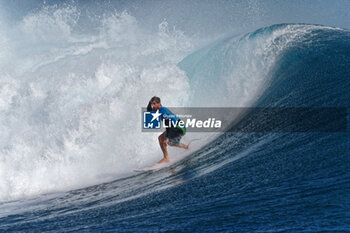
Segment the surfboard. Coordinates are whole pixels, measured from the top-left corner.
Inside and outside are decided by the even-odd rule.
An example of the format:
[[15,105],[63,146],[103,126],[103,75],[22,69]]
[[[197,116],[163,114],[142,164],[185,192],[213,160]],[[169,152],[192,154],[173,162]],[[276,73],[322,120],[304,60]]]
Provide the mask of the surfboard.
[[[135,169],[132,171],[137,172],[143,172],[159,170],[159,169],[170,166],[172,164],[180,159],[181,158],[174,159],[176,158],[172,159],[170,162],[162,163],[158,163],[152,166],[148,167],[146,167],[138,169]],[[193,139],[188,143],[188,147],[193,141],[201,140],[201,138],[195,138],[197,139]]]
[[158,163],[152,166],[138,169],[133,170],[136,172],[141,172],[152,171],[157,170],[170,165],[170,163]]

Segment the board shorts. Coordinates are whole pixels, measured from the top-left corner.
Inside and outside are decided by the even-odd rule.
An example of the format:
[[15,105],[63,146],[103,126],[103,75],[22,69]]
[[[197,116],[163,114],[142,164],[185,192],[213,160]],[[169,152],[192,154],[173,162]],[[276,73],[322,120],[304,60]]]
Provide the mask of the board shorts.
[[170,142],[175,144],[179,144],[182,137],[183,136],[185,135],[186,129],[178,126],[176,127],[172,127],[166,128],[166,132],[165,136],[168,140]]

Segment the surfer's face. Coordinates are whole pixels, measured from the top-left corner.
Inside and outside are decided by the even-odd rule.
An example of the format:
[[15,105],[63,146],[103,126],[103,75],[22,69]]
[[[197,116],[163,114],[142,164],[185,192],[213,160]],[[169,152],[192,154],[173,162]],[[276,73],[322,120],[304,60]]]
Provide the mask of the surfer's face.
[[155,110],[159,110],[161,106],[161,103],[157,103],[156,101],[153,101],[152,104],[153,109]]

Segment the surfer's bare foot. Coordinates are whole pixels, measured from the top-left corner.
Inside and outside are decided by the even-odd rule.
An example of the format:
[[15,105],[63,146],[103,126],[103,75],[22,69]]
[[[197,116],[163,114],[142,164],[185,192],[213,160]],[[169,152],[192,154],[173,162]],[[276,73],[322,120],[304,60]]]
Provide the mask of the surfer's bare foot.
[[170,159],[168,158],[164,158],[162,159],[157,163],[163,163],[170,162]]
[[186,145],[185,144],[184,149],[188,150],[189,149],[189,145],[190,144]]

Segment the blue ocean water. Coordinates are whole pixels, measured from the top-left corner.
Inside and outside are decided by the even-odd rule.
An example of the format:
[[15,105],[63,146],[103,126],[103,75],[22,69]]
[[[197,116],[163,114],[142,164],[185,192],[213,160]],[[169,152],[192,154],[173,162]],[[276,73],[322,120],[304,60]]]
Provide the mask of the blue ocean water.
[[[192,152],[183,159],[160,170],[142,173],[133,173],[95,185],[87,185],[83,188],[49,189],[34,183],[32,189],[24,183],[14,183],[15,178],[6,181],[8,186],[2,183],[4,200],[0,201],[0,231],[6,232],[161,232],[350,232],[350,144],[349,125],[341,132],[227,132]],[[179,61],[175,60],[177,66],[188,78],[188,87],[196,87],[193,95],[188,97],[190,102],[195,105],[220,101],[225,104],[236,103],[238,97],[231,91],[236,91],[242,96],[250,90],[262,89],[258,97],[246,102],[255,107],[335,107],[348,108],[350,97],[350,30],[311,24],[279,24],[262,28],[241,36],[228,36],[193,52],[185,49],[188,55]],[[35,108],[28,121],[35,131],[39,127],[41,133],[47,129],[54,130],[50,122],[55,118],[51,112],[40,112],[40,106],[48,102],[63,103],[66,97],[48,86],[51,92],[46,95],[43,103],[26,92],[20,96],[24,99],[34,98],[29,101]],[[64,178],[72,174],[63,169],[54,174],[56,166],[48,166],[59,161],[50,157],[55,155],[55,145],[65,144],[63,152],[70,153],[63,139],[55,137],[54,143],[48,140],[52,154],[46,153],[46,147],[41,147],[36,152],[46,156],[44,161],[35,157],[37,163],[46,165],[53,169],[53,174],[60,176],[56,181],[48,178],[48,183],[69,182]],[[46,74],[45,69],[49,70],[85,59],[90,52],[84,53],[53,62],[55,67],[45,64],[34,70],[33,74]],[[101,93],[86,84],[91,92],[80,95],[79,89],[72,99],[78,103],[92,102]],[[102,102],[125,98],[125,93],[114,87],[109,95],[108,89],[104,89]],[[94,135],[86,133],[96,129],[90,128],[74,141],[80,148],[94,140]],[[235,79],[240,85],[224,89],[233,83],[228,81],[234,70],[238,76],[251,77],[253,83],[245,83],[240,78]],[[84,128],[86,119],[72,118],[71,123],[61,122],[57,128],[77,124]],[[249,112],[241,122],[250,126],[262,119],[250,119]],[[12,144],[2,149],[3,153],[18,152],[14,142],[10,140]],[[18,114],[17,106],[21,106],[21,101],[16,101],[11,108],[12,116]],[[38,115],[48,121],[43,125],[35,123]],[[64,162],[72,163],[81,158],[69,157]],[[72,108],[82,106],[77,104],[63,110],[74,112]],[[132,62],[148,63],[140,57]],[[29,168],[21,164],[16,172]],[[97,100],[98,109],[106,110]],[[126,69],[134,79],[132,68]],[[55,134],[66,136],[60,129]],[[54,99],[56,94],[61,94],[63,98]],[[57,85],[60,89],[64,85],[58,81]],[[31,192],[28,196],[24,195],[27,189]],[[19,90],[26,90],[24,83]],[[33,174],[23,171],[27,177]],[[78,156],[78,147],[73,147]],[[250,66],[243,67],[250,60]],[[8,164],[4,158],[3,167]],[[264,84],[255,88],[256,83]],[[83,105],[85,110],[92,107]],[[123,84],[128,88],[128,80]],[[133,20],[127,17],[122,20]]]

